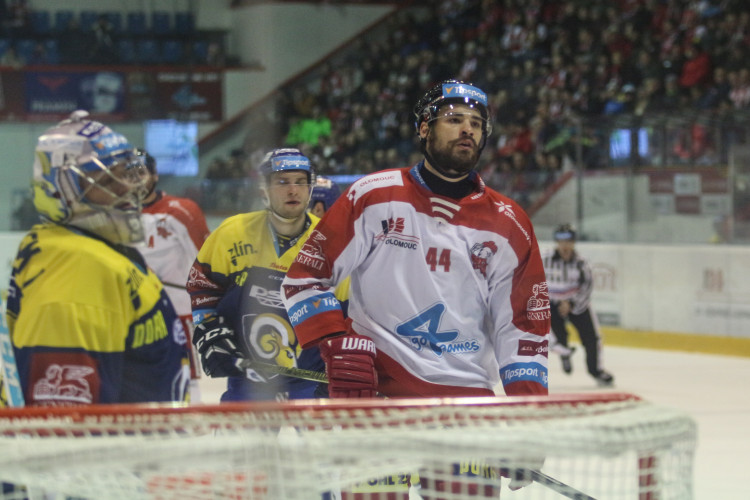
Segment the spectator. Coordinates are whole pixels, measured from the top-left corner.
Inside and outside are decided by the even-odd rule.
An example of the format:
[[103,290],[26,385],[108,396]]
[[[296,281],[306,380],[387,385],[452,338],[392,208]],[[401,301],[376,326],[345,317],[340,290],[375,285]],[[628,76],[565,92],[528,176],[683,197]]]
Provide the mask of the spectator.
[[13,45],[9,45],[4,54],[0,58],[0,66],[4,66],[12,68],[17,69],[25,65],[26,61],[17,53],[16,49]]
[[91,61],[95,64],[112,64],[118,62],[119,58],[116,50],[114,36],[114,28],[108,18],[105,14],[101,14],[91,28],[92,34]]
[[684,53],[685,61],[682,67],[679,82],[680,86],[684,89],[689,89],[695,87],[702,88],[709,80],[711,76],[711,60],[709,55],[698,43],[693,43],[688,46]]

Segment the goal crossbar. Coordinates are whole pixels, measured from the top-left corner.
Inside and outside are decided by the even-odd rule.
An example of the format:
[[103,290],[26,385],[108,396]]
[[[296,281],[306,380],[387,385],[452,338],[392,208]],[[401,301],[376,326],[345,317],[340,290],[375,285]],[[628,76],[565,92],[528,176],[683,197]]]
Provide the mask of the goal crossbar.
[[527,498],[564,498],[564,487],[597,498],[660,500],[691,498],[696,429],[694,419],[676,410],[662,408],[625,392],[537,397],[330,400],[236,403],[216,405],[100,405],[69,408],[29,408],[0,410],[0,482],[18,484],[32,494],[36,491],[85,498],[141,499],[202,498],[239,499],[318,499],[326,492],[396,490],[411,491],[412,498],[469,498],[478,487],[500,487],[500,472],[541,471],[536,484],[523,489]]

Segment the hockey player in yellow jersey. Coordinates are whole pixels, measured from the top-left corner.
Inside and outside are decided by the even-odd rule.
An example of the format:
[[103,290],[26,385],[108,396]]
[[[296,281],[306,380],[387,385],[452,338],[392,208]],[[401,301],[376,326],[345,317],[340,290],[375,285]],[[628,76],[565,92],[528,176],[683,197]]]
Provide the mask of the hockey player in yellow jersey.
[[73,405],[187,400],[189,363],[185,332],[161,283],[137,251],[127,246],[142,239],[141,204],[145,191],[146,169],[126,138],[103,124],[90,119],[86,111],[78,111],[40,136],[36,147],[33,173],[34,201],[42,222],[34,226],[21,242],[12,270],[7,309],[7,318],[21,386],[26,405]]
[[315,179],[314,171],[309,159],[295,148],[271,150],[259,166],[266,209],[232,216],[213,231],[201,248],[188,278],[187,287],[190,294],[195,328],[193,341],[200,356],[204,371],[211,377],[228,377],[227,390],[222,396],[222,401],[313,398],[327,395],[324,384],[277,374],[261,368],[246,368],[245,361],[323,372],[324,366],[317,349],[302,350],[293,330],[280,296],[281,281],[319,219],[307,212]]

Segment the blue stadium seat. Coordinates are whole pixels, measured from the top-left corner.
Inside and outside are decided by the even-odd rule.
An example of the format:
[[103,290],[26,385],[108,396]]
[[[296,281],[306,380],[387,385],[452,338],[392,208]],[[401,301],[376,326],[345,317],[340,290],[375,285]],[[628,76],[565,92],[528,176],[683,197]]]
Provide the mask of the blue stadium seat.
[[58,32],[63,32],[67,29],[69,25],[71,20],[75,19],[75,13],[71,10],[59,10],[55,12],[54,31]]
[[208,50],[208,42],[203,40],[193,41],[192,47],[193,59],[196,64],[205,64],[207,60]]
[[181,34],[190,34],[194,32],[195,28],[194,17],[192,13],[188,12],[176,12],[174,17],[175,25],[174,29],[176,33]]
[[141,35],[147,33],[146,13],[139,11],[137,12],[129,12],[127,15],[127,33],[134,35]]
[[151,21],[151,30],[153,34],[159,35],[163,35],[171,33],[170,16],[169,12],[163,11],[153,11]]
[[46,39],[43,43],[47,55],[47,59],[49,64],[59,64],[60,60],[59,41],[56,39]]
[[137,61],[136,53],[136,49],[135,42],[131,39],[121,39],[116,42],[117,46],[117,50],[119,57],[121,63],[127,64],[131,64]]
[[50,11],[38,11],[34,10],[29,13],[29,24],[33,33],[36,35],[47,35],[51,30]]
[[10,40],[6,39],[2,38],[4,39],[0,39],[0,58],[2,57],[10,46],[11,45]]
[[84,10],[80,12],[79,18],[80,28],[85,32],[90,31],[100,16],[100,12],[96,11],[88,10]]
[[112,26],[115,33],[117,34],[122,33],[123,29],[123,20],[121,12],[106,12],[106,16],[108,20]]
[[159,49],[159,44],[153,39],[148,38],[136,40],[136,61],[147,64],[156,64],[161,62],[161,55]]
[[33,59],[33,55],[36,44],[36,41],[32,39],[21,39],[16,42],[15,46],[17,55],[25,61],[30,61]]
[[162,62],[169,64],[176,64],[182,61],[183,53],[183,42],[176,40],[167,40],[163,42],[162,49],[161,58]]

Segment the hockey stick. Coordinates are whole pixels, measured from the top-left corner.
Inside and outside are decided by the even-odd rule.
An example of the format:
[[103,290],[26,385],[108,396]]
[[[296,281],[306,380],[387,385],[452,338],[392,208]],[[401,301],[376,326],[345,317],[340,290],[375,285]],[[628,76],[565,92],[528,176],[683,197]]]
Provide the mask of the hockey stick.
[[538,470],[533,469],[529,469],[532,480],[568,498],[575,500],[596,500],[595,498],[584,493]]
[[[239,366],[242,369],[254,369],[297,378],[325,383],[329,383],[325,372],[320,372],[292,367],[285,367],[273,364],[244,359]],[[575,500],[596,500],[595,498],[584,493],[538,470],[532,469],[528,469],[532,480],[568,498]]]
[[187,290],[186,286],[168,282],[161,281],[163,282],[161,283],[165,286],[178,289]]
[[328,383],[328,379],[325,373],[321,372],[293,367],[287,367],[245,359],[240,362],[239,367],[242,369],[249,369],[258,370],[262,372],[271,373],[307,380]]
[[[0,310],[0,365],[2,365],[3,375],[3,383],[8,401],[9,407],[24,407],[25,403],[18,373],[12,344],[9,331],[6,324],[5,315],[5,300],[3,300],[3,306]],[[1,391],[3,386],[0,386]]]

